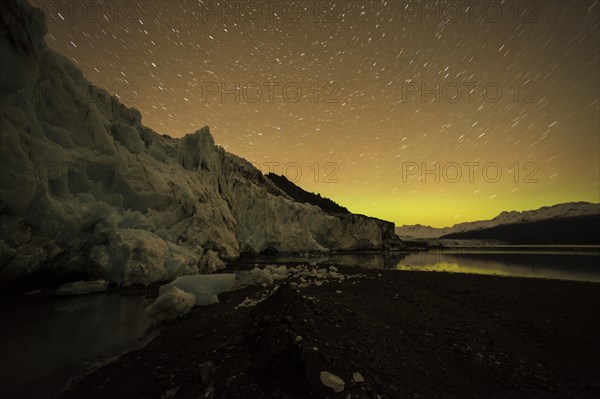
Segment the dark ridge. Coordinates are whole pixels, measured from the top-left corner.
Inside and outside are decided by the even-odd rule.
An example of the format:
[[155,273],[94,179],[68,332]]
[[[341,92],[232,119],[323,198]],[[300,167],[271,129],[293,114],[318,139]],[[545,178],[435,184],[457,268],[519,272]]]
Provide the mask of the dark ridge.
[[428,249],[431,247],[430,246],[427,242],[423,241],[411,240],[403,240],[403,242],[407,247],[412,248],[424,249]]
[[541,221],[522,223],[507,224],[489,228],[445,235],[439,238],[446,239],[494,239],[517,245],[545,244],[564,245],[593,245],[600,244],[600,215],[592,215],[590,216],[582,216],[552,219]]
[[308,192],[299,187],[289,180],[284,176],[280,176],[269,172],[266,176],[270,181],[295,201],[301,203],[308,203],[317,206],[327,213],[341,213],[348,214],[351,212],[346,208],[341,206],[330,199],[317,194]]

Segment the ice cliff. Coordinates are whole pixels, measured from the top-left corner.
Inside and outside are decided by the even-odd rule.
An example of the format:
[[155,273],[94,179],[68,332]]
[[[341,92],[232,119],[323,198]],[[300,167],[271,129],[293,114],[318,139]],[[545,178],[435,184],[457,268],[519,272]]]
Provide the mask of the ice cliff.
[[178,140],[159,134],[141,124],[141,114],[135,109],[126,107],[105,91],[91,85],[73,63],[44,44],[46,29],[43,14],[20,0],[3,0],[0,6],[1,95],[0,182],[0,281],[6,281],[42,270],[45,275],[72,273],[106,279],[121,284],[145,283],[171,279],[183,274],[214,271],[246,252],[293,252],[372,249],[377,250],[398,246],[393,224],[361,215],[331,215],[314,206],[293,201],[248,162],[216,146],[207,126]]

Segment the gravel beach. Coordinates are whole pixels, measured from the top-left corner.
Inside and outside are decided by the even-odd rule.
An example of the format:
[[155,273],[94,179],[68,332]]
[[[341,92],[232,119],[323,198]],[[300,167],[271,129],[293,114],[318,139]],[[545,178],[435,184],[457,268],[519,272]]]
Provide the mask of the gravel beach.
[[[600,286],[591,283],[444,273],[357,269],[336,265],[341,274],[355,277],[299,288],[293,279],[282,280],[265,288],[251,286],[220,294],[221,303],[205,307],[195,307],[184,317],[169,323],[153,341],[141,349],[133,351],[71,383],[71,388],[61,394],[61,398],[451,398],[600,398],[600,346]],[[322,375],[338,376],[336,385]]]

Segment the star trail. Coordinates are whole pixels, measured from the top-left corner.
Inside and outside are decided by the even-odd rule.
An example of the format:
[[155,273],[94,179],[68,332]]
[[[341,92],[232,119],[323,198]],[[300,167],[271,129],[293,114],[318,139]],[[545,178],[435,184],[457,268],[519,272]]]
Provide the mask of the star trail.
[[408,1],[261,1],[130,1],[90,2],[32,1],[48,15],[48,45],[73,61],[90,81],[118,96],[122,102],[141,111],[144,124],[163,134],[180,137],[208,124],[218,145],[249,160],[264,172],[283,173],[305,189],[323,194],[353,211],[403,224],[419,223],[439,226],[492,217],[504,210],[525,210],[567,201],[600,201],[599,161],[599,1]]

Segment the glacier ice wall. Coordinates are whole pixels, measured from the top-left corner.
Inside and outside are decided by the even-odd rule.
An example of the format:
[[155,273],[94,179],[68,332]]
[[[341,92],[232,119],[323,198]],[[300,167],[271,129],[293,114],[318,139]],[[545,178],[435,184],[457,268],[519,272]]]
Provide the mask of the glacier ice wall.
[[43,15],[21,0],[2,1],[0,50],[2,55],[0,107],[1,118],[0,155],[0,280],[5,281],[42,270],[46,275],[77,273],[126,285],[168,280],[184,274],[214,271],[224,267],[224,261],[235,259],[243,253],[269,251],[294,252],[367,249],[378,250],[399,245],[391,223],[359,215],[331,215],[314,206],[294,202],[248,162],[216,146],[207,126],[178,140],[159,134],[142,124],[140,111],[125,106],[107,92],[92,85],[72,62],[47,47],[43,40],[46,29]]

